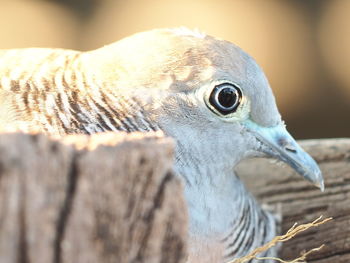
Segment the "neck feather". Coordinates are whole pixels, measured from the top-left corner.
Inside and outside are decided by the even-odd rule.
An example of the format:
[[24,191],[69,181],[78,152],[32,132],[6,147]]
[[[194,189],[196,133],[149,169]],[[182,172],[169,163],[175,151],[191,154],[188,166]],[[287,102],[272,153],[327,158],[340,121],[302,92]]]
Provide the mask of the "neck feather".
[[[276,233],[276,219],[273,215],[261,208],[252,195],[248,192],[240,179],[235,175],[233,170],[222,166],[219,162],[205,163],[200,161],[200,156],[192,157],[181,155],[181,160],[179,157],[175,166],[176,172],[183,178],[185,186],[185,195],[189,207],[190,225],[190,236],[198,236],[211,241],[215,240],[219,243],[223,243],[225,248],[225,257],[228,259],[239,257],[246,255],[255,248],[261,246],[272,239]],[[275,250],[270,250],[265,255],[272,256],[275,254]]]

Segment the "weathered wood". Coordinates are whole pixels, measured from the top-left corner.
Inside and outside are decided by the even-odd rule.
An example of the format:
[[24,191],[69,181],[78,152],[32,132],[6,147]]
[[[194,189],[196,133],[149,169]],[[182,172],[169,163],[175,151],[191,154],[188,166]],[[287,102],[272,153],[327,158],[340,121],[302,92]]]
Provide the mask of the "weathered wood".
[[282,232],[286,232],[295,222],[301,223],[310,222],[322,215],[326,217],[334,217],[332,221],[315,229],[307,231],[284,244],[281,253],[281,258],[295,258],[301,250],[310,249],[325,244],[325,248],[320,251],[309,256],[308,262],[327,263],[350,263],[350,139],[330,139],[326,140],[301,141],[302,147],[312,155],[319,163],[324,176],[326,189],[323,193],[311,185],[285,165],[278,167],[267,160],[259,159],[246,161],[239,166],[238,173],[246,182],[249,189],[264,203],[279,207],[282,214]]
[[20,134],[0,135],[0,262],[53,262],[57,249],[57,221],[61,216],[61,212],[69,182],[68,174],[72,166],[72,158],[73,152],[71,147],[64,146],[56,142],[47,140],[44,136],[32,136]]
[[51,262],[55,263],[82,262],[185,262],[186,212],[180,181],[171,173],[173,145],[170,139],[160,137],[159,134],[135,134],[131,135],[121,134],[103,134],[91,136],[71,136],[65,139],[64,144],[41,135],[9,134],[1,134],[0,139],[0,262]]
[[[91,136],[69,136],[62,141],[52,140],[42,135],[0,134],[0,262],[85,263],[94,262],[185,262],[186,254],[186,210],[180,182],[171,172],[173,146],[171,141],[156,134],[134,134],[128,135],[122,134],[102,134]],[[295,258],[300,251],[316,247],[324,243],[326,248],[310,257],[308,262],[335,263],[350,263],[350,138],[339,140],[321,140],[301,142],[302,146],[319,162],[325,178],[326,191],[322,193],[285,166],[279,167],[263,159],[251,160],[240,165],[238,172],[261,201],[272,206],[279,206],[283,216],[282,227],[283,233],[295,222],[309,222],[321,215],[334,217],[333,221],[295,237],[283,246],[281,258]]]

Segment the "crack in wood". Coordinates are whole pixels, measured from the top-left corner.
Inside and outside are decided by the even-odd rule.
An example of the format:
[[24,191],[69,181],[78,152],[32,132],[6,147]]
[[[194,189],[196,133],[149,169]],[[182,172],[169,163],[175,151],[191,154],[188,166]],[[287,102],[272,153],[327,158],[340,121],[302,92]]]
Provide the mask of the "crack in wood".
[[141,243],[142,244],[138,252],[136,257],[130,262],[134,263],[139,262],[143,262],[142,258],[145,250],[149,242],[147,242],[152,232],[153,226],[154,228],[154,223],[153,221],[155,216],[155,212],[161,207],[162,202],[164,198],[164,193],[166,189],[166,184],[171,180],[172,180],[174,175],[172,173],[168,172],[164,177],[159,186],[156,194],[154,197],[153,202],[153,206],[145,217],[145,221],[147,221],[149,225],[149,226],[146,231]]
[[61,263],[62,255],[62,242],[64,238],[66,226],[70,215],[75,195],[78,178],[79,171],[78,170],[78,159],[80,158],[81,152],[75,152],[72,158],[67,178],[67,188],[65,192],[66,193],[64,202],[58,216],[55,239],[54,244],[53,263]]
[[27,232],[26,211],[26,201],[27,197],[26,180],[26,175],[24,174],[17,174],[20,178],[20,191],[21,195],[19,199],[18,224],[19,222],[19,238],[18,243],[19,241],[18,248],[18,263],[29,263],[30,261],[29,257],[28,256]]

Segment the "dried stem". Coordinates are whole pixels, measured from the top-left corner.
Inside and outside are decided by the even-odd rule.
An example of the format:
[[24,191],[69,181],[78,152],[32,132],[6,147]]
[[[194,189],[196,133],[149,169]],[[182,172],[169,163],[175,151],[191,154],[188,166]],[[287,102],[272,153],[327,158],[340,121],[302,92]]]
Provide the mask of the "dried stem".
[[310,254],[318,251],[322,249],[325,245],[321,245],[320,247],[312,249],[306,252],[301,253],[301,256],[295,259],[290,261],[286,261],[278,258],[268,257],[257,257],[258,254],[267,250],[274,246],[278,243],[287,241],[291,239],[298,234],[310,228],[318,226],[332,220],[332,218],[327,218],[321,221],[322,217],[322,216],[310,223],[298,225],[296,223],[288,230],[286,234],[279,236],[277,236],[269,242],[262,246],[255,249],[248,255],[238,259],[236,259],[228,263],[243,263],[247,262],[252,259],[262,260],[271,259],[278,261],[282,263],[306,263],[306,257]]

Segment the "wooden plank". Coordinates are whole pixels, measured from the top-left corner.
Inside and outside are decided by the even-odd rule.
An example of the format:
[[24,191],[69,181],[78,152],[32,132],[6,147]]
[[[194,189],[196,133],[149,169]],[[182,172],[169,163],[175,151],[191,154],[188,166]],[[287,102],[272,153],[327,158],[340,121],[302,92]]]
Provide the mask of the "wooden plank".
[[288,167],[277,165],[262,159],[257,159],[246,161],[239,166],[238,173],[246,183],[249,190],[253,191],[260,201],[274,207],[282,213],[282,232],[286,232],[295,222],[301,223],[313,221],[321,215],[335,218],[331,222],[301,234],[283,245],[280,257],[288,259],[295,258],[301,250],[310,249],[325,244],[325,248],[319,252],[310,255],[308,262],[327,263],[350,263],[350,139],[330,139],[324,140],[302,141],[300,145],[318,161],[324,176],[326,189],[323,193],[311,185]]

